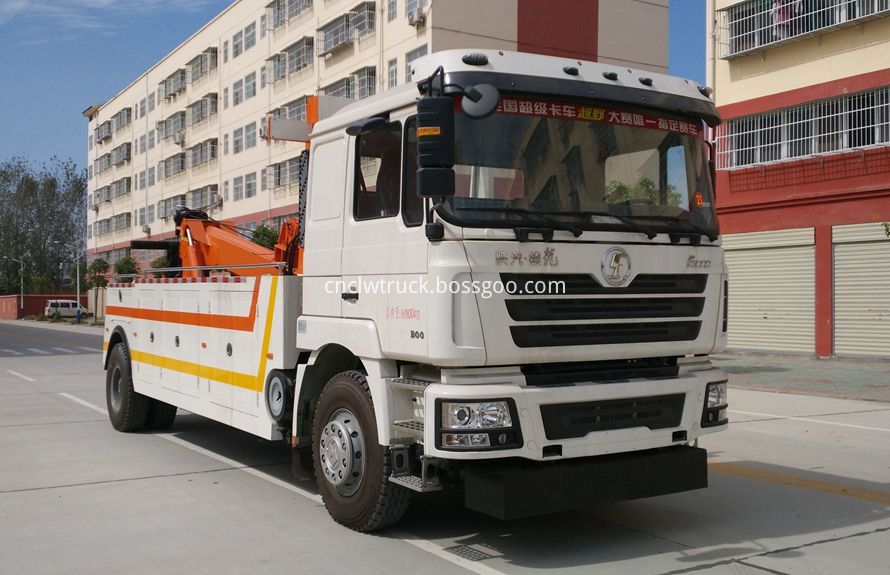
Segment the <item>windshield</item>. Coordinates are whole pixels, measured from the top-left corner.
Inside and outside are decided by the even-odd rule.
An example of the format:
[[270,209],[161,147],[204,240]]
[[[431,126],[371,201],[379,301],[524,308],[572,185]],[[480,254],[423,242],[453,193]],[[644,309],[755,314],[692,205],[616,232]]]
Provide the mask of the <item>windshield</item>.
[[458,112],[456,119],[455,195],[439,208],[445,219],[467,227],[524,227],[586,230],[605,229],[643,229],[658,232],[700,233],[716,236],[717,224],[700,122],[642,109],[619,109],[591,104],[559,102],[504,96],[495,114],[483,120],[471,119]]

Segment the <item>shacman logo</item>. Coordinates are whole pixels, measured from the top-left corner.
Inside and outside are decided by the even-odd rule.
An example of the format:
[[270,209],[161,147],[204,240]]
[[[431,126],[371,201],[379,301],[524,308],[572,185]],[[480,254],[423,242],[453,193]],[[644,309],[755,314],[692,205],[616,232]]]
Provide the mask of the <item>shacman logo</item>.
[[617,247],[613,247],[605,252],[602,259],[601,268],[604,279],[612,286],[620,286],[624,284],[629,276],[631,271],[631,262],[628,254],[623,248]]

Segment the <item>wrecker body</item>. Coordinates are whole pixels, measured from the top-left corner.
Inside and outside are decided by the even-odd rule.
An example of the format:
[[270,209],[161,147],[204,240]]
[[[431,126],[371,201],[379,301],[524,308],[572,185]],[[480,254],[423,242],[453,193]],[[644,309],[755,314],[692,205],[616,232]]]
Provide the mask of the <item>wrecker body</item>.
[[706,451],[698,446],[699,437],[726,428],[726,374],[712,365],[708,356],[726,346],[727,280],[714,206],[713,179],[704,130],[720,121],[705,90],[686,80],[595,63],[519,53],[469,50],[434,53],[414,64],[415,82],[348,105],[319,97],[310,105],[309,124],[266,125],[269,138],[278,130],[306,135],[300,188],[300,218],[285,222],[274,250],[251,243],[234,225],[183,207],[176,213],[176,238],[159,242],[134,240],[133,247],[165,249],[172,268],[108,286],[104,354],[109,415],[117,430],[169,428],[177,407],[290,447],[297,476],[313,474],[330,514],[345,526],[364,531],[390,526],[402,515],[411,494],[461,488],[468,508],[507,519],[707,486]]

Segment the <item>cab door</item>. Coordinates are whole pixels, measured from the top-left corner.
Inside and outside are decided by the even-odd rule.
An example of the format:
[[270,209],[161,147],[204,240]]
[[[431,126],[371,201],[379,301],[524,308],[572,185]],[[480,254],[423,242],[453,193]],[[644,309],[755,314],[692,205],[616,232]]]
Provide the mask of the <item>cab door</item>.
[[422,311],[424,297],[419,283],[427,277],[428,242],[423,229],[423,204],[416,194],[416,128],[414,118],[391,120],[383,127],[363,135],[349,137],[347,192],[345,201],[342,272],[345,291],[341,292],[343,317],[375,320],[384,350],[400,339],[399,349],[424,355],[426,350],[422,335],[425,330],[425,316]]

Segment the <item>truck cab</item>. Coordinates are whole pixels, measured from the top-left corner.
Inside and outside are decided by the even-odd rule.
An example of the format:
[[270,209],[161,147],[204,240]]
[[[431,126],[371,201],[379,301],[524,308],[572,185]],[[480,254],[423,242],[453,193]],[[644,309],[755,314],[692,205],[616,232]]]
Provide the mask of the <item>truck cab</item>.
[[[296,321],[297,348],[314,351],[297,372],[297,382],[313,375],[315,362],[329,352],[360,361],[374,400],[378,441],[407,461],[390,479],[417,490],[434,489],[456,468],[465,479],[472,462],[488,463],[486,480],[502,493],[510,490],[507,472],[492,480],[492,461],[555,462],[641,451],[645,458],[678,446],[675,469],[696,470],[674,481],[702,486],[703,452],[689,449],[704,434],[726,428],[725,373],[708,363],[708,354],[724,349],[726,338],[726,280],[704,130],[720,120],[704,91],[686,80],[595,63],[500,51],[450,51],[432,54],[414,66],[414,83],[350,105],[313,127],[305,231],[302,310]],[[505,518],[524,513],[505,503],[496,508],[467,490],[467,505]],[[294,437],[305,436],[309,421],[295,418]],[[431,111],[424,100],[437,98],[450,101]],[[478,110],[486,98],[497,100],[482,116]]]

